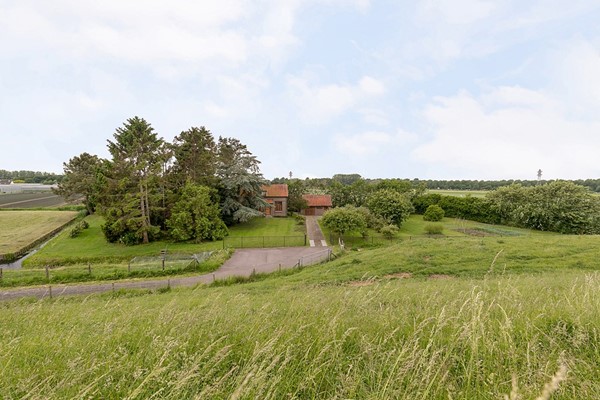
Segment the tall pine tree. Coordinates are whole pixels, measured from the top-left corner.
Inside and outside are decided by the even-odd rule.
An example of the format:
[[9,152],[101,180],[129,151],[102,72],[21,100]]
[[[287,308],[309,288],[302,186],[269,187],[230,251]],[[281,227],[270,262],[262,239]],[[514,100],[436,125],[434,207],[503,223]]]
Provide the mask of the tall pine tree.
[[104,198],[104,213],[107,220],[103,228],[105,235],[109,241],[122,241],[129,244],[140,243],[147,243],[159,232],[159,228],[152,223],[152,215],[161,215],[161,200],[162,196],[160,191],[165,161],[164,140],[158,137],[149,123],[142,118],[136,116],[127,120],[122,127],[116,129],[113,141],[108,140],[108,147],[112,160],[108,174],[109,182],[108,193]]

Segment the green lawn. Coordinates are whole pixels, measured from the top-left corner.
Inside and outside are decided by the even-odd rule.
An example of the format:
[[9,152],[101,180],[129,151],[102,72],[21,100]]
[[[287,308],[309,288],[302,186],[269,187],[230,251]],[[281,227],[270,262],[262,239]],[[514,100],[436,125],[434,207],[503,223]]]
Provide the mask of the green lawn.
[[304,225],[298,225],[294,218],[274,218],[255,218],[245,223],[234,226],[230,228],[230,236],[299,236],[304,235],[305,231]]
[[[223,241],[197,243],[179,243],[160,241],[144,245],[128,246],[120,244],[106,242],[101,230],[103,218],[97,215],[87,216],[90,227],[83,231],[77,238],[70,238],[66,230],[45,246],[36,254],[24,261],[24,267],[41,267],[47,265],[85,264],[88,262],[105,264],[110,263],[123,263],[137,256],[156,256],[164,249],[171,253],[185,253],[190,254],[210,250],[223,249]],[[304,235],[298,231],[293,218],[256,218],[247,223],[236,225],[230,229],[230,236],[267,236]]]
[[2,303],[2,340],[0,385],[4,398],[69,398],[190,399],[194,398],[277,399],[471,399],[536,398],[553,387],[552,400],[600,399],[600,261],[597,236],[524,235],[511,237],[457,237],[442,239],[420,237],[387,247],[347,252],[331,263],[276,274],[242,285],[149,292],[128,292],[38,301],[25,300]]

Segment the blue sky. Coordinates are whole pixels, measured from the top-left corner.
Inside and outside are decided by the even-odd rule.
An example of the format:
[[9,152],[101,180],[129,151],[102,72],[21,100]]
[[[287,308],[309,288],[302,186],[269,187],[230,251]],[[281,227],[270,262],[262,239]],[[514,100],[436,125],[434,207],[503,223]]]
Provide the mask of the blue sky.
[[349,0],[302,0],[105,1],[59,0],[48,2],[30,0],[0,1],[0,137],[2,145],[0,169],[62,171],[62,162],[85,151],[107,158],[106,141],[127,118],[137,115],[147,119],[166,141],[192,126],[205,126],[216,135],[238,137],[258,156],[265,176],[327,177],[337,173],[358,173],[366,177],[391,177],[433,179],[534,179],[540,167],[546,178],[600,178],[600,3],[596,0],[494,0],[425,0],[403,1]]

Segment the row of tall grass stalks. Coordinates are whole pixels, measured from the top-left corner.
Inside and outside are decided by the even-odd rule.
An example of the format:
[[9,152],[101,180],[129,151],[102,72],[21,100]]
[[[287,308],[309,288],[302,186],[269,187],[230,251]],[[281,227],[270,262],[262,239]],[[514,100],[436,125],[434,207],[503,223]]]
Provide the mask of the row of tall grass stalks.
[[25,300],[1,304],[0,388],[3,398],[53,399],[76,398],[169,399],[534,399],[600,399],[600,274],[568,271],[535,275],[488,275],[481,279],[395,279],[354,286],[350,282],[308,283],[290,279],[324,269],[326,265],[263,281],[228,287],[203,287],[156,292],[119,292],[110,294],[39,301]]

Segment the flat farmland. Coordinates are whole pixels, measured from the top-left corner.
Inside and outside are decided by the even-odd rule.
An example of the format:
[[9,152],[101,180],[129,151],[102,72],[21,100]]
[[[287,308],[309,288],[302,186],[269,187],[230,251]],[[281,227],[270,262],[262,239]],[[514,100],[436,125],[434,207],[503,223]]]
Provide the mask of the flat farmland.
[[64,205],[65,201],[62,197],[55,194],[50,191],[43,191],[45,192],[29,193],[17,193],[0,195],[0,208],[35,208],[54,207]]
[[25,211],[6,211],[0,212],[0,254],[13,253],[23,248],[53,231],[76,217],[78,213],[74,211]]

